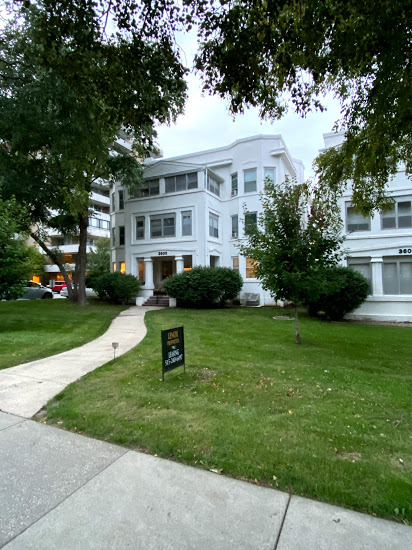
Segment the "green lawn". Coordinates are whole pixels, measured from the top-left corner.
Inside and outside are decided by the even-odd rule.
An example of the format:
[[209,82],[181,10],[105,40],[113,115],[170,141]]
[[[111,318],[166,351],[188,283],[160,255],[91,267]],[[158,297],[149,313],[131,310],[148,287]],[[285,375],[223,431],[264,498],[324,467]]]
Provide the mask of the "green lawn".
[[56,299],[57,300],[0,301],[0,369],[6,368],[37,359],[50,356],[81,345],[92,340],[105,332],[114,318],[125,308],[121,306],[106,305],[97,301],[92,305],[81,307],[66,300]]
[[[64,428],[208,469],[221,470],[224,474],[377,515],[407,521],[412,519],[412,470],[411,389],[412,327],[377,326],[348,323],[327,323],[301,316],[302,346],[294,344],[294,321],[274,320],[272,316],[286,313],[272,308],[199,311],[173,309],[150,312],[147,316],[148,335],[137,348],[74,383],[48,404],[46,421]],[[184,324],[187,362],[186,375],[181,367],[167,374],[165,384],[161,380],[160,330]]]

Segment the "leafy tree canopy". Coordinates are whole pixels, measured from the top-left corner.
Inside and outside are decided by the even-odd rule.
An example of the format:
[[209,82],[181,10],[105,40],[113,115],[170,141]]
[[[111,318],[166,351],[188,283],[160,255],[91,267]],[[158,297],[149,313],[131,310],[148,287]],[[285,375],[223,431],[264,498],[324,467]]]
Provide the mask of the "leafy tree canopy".
[[[157,3],[120,1],[86,2],[82,0],[38,0],[31,3],[14,2],[15,17],[0,33],[0,173],[3,183],[3,197],[15,195],[18,201],[27,206],[32,222],[56,228],[63,233],[79,232],[79,248],[75,276],[79,284],[80,302],[85,302],[84,285],[89,196],[95,182],[116,180],[127,185],[140,180],[142,168],[136,157],[144,157],[154,149],[155,124],[171,122],[182,110],[186,96],[185,69],[181,63],[172,39],[174,3],[167,1]],[[135,155],[128,156],[112,155],[113,145],[120,132],[125,132],[134,142]],[[46,251],[41,232],[34,235]],[[48,250],[53,260],[58,262],[58,257]]]
[[199,34],[203,42],[195,64],[203,73],[205,89],[230,99],[232,113],[239,113],[249,106],[259,106],[262,118],[280,118],[290,105],[303,116],[312,109],[325,109],[322,99],[329,91],[341,100],[341,118],[336,127],[345,130],[346,141],[341,148],[328,151],[318,159],[317,168],[321,183],[335,192],[340,192],[349,180],[353,181],[354,201],[364,212],[386,204],[385,185],[403,161],[411,174],[411,73],[410,52],[412,4],[410,0],[383,0],[379,2],[360,2],[356,0],[282,0],[221,0],[211,3],[210,9],[203,14]]

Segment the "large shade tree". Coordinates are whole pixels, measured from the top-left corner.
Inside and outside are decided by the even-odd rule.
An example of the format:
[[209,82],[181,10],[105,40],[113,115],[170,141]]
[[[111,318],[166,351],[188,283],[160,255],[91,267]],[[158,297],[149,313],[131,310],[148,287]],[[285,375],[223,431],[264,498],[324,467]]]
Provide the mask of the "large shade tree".
[[[139,180],[142,169],[136,158],[143,158],[154,150],[155,124],[171,122],[182,111],[186,95],[185,69],[181,63],[173,41],[173,33],[178,19],[184,11],[176,12],[172,1],[148,2],[110,1],[90,2],[82,0],[38,0],[34,2],[13,2],[14,16],[2,30],[0,37],[0,173],[3,197],[15,195],[17,200],[27,207],[34,228],[33,237],[60,267],[68,284],[67,273],[60,257],[44,240],[43,226],[52,227],[63,233],[78,232],[79,242],[73,298],[85,304],[86,250],[90,194],[96,182],[117,180],[127,186]],[[113,154],[113,146],[120,131],[126,132],[134,143],[134,154],[126,156]]]
[[335,194],[341,192],[349,180],[353,181],[354,201],[364,212],[386,204],[385,185],[403,161],[409,175],[411,170],[411,66],[410,57],[412,4],[410,0],[382,0],[378,2],[361,2],[353,0],[220,0],[212,3],[203,15],[200,25],[201,46],[195,66],[203,73],[205,89],[229,98],[231,111],[236,114],[251,106],[259,106],[261,117],[279,119],[290,107],[303,116],[311,110],[325,108],[324,97],[331,92],[341,101],[341,118],[337,123],[337,128],[344,130],[346,140],[342,147],[328,151],[318,158],[317,169],[321,183]]

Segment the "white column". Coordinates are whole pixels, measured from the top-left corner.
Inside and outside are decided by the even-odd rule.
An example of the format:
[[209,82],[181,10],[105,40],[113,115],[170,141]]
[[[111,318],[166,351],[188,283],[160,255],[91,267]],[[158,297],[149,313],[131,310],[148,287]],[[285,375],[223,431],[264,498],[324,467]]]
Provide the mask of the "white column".
[[371,257],[372,281],[372,295],[383,295],[383,275],[382,271],[383,261],[382,257]]
[[152,290],[154,289],[153,268],[153,262],[152,258],[144,258],[144,271],[145,281],[144,290]]
[[176,273],[180,273],[184,271],[184,260],[182,256],[177,256],[176,258],[175,256],[176,266]]

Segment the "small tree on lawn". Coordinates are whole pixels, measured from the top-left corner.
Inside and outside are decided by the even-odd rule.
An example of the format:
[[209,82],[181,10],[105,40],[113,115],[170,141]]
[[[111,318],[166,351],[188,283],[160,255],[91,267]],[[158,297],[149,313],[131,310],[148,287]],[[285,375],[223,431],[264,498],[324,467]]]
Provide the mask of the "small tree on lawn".
[[13,198],[7,201],[3,201],[0,197],[0,217],[1,221],[0,228],[0,299],[14,299],[20,297],[23,292],[23,288],[34,272],[39,269],[39,258],[40,254],[31,247],[26,244],[27,233],[22,230],[26,225],[27,212],[19,206]]
[[[325,267],[335,265],[339,258],[339,250],[343,239],[339,236],[340,220],[336,209],[323,202],[320,189],[312,189],[308,183],[302,184],[287,180],[281,185],[267,184],[261,197],[263,210],[258,219],[258,225],[247,224],[247,243],[240,246],[240,251],[244,256],[252,258],[256,261],[256,273],[264,288],[270,291],[272,295],[278,299],[292,301],[295,305],[296,344],[301,344],[297,306],[306,300],[307,296],[316,296],[323,284],[323,271]],[[308,210],[308,200],[312,204]]]
[[104,237],[99,239],[96,243],[95,250],[91,250],[88,255],[87,269],[89,273],[99,274],[110,273],[110,238]]

